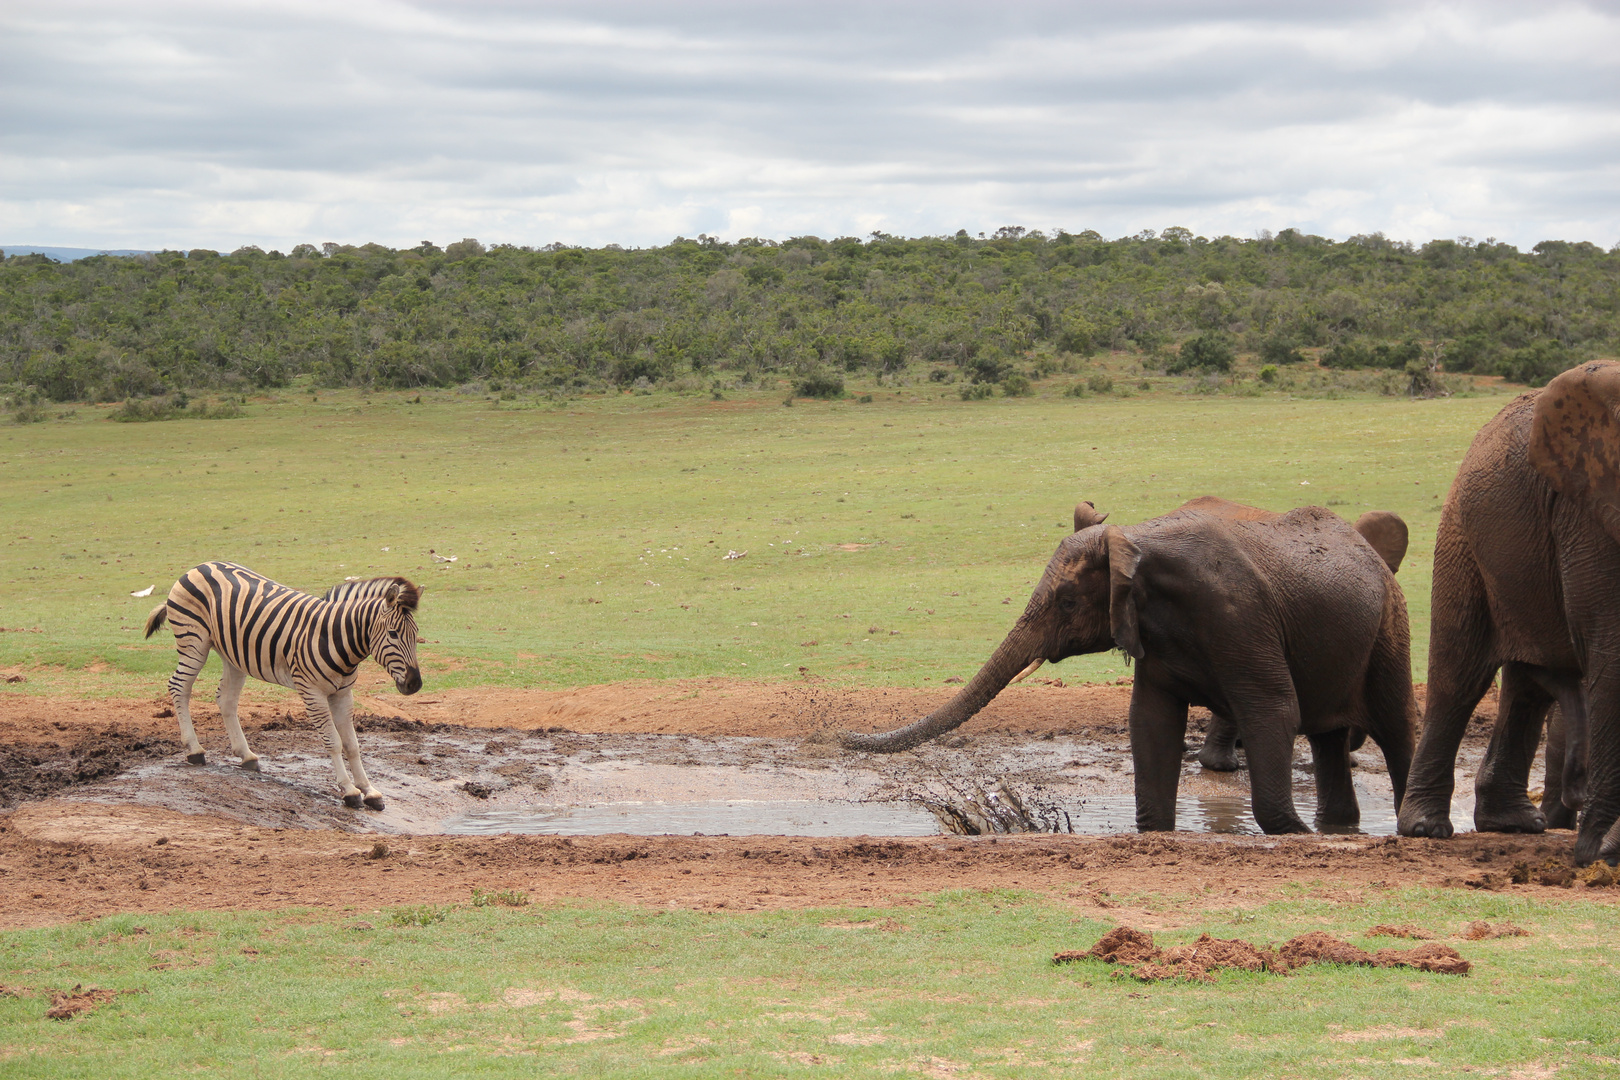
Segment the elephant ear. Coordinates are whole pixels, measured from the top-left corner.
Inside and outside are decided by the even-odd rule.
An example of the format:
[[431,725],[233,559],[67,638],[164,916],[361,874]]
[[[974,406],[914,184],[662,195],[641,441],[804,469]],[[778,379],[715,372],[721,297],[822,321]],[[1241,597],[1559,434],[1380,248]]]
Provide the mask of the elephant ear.
[[1560,495],[1581,500],[1601,522],[1608,533],[1620,542],[1620,365],[1594,361],[1560,374],[1543,389],[1535,402],[1528,452],[1529,460]]
[[1116,645],[1134,659],[1140,659],[1145,655],[1140,640],[1137,606],[1134,595],[1136,574],[1141,558],[1140,550],[1119,526],[1108,526],[1105,533],[1110,573],[1110,619],[1111,633]]
[[1103,523],[1108,518],[1108,513],[1098,513],[1095,508],[1094,503],[1086,499],[1075,506],[1073,518],[1075,527],[1074,531],[1078,532],[1095,525]]
[[1404,520],[1394,513],[1386,511],[1368,511],[1360,516],[1354,524],[1355,530],[1363,536],[1382,558],[1393,574],[1398,572],[1408,548],[1409,532]]

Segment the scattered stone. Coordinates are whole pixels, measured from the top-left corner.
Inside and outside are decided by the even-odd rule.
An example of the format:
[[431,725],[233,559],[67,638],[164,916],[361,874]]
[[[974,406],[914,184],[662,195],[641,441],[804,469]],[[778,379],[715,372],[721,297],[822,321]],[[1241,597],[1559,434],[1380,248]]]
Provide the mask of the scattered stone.
[[493,790],[489,785],[475,781],[467,781],[461,786],[461,790],[478,799],[488,799],[491,795]]

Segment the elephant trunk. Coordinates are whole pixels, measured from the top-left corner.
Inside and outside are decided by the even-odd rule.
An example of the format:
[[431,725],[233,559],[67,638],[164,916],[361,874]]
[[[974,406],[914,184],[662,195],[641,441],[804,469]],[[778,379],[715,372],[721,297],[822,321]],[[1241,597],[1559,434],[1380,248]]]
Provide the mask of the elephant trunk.
[[950,702],[913,724],[887,732],[870,734],[843,732],[840,740],[846,749],[888,753],[906,750],[951,731],[973,717],[1034,660],[1040,659],[1040,647],[1035,635],[1021,626],[1004,640],[981,669]]

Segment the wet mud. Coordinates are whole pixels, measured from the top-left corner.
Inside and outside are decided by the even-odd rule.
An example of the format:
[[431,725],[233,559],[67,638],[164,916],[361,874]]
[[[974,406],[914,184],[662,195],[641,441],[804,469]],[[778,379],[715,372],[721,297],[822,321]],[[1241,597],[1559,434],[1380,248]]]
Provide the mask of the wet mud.
[[[885,728],[928,709],[950,690],[870,692],[704,680],[551,692],[455,691],[400,704],[367,689],[359,722],[362,756],[388,803],[380,813],[341,806],[321,742],[282,701],[246,698],[245,725],[263,772],[236,769],[217,715],[197,711],[208,765],[186,765],[167,703],[156,699],[74,701],[0,693],[0,926],[45,925],[117,911],[457,903],[478,891],[520,890],[537,902],[580,898],[707,910],[840,905],[904,905],[943,889],[1029,888],[1152,930],[1167,926],[1165,914],[1117,897],[1194,896],[1231,905],[1269,902],[1303,888],[1346,901],[1405,884],[1620,898],[1619,882],[1569,864],[1570,833],[1525,838],[1464,834],[1449,842],[1389,837],[1388,779],[1377,753],[1357,754],[1364,835],[1262,837],[1249,816],[1247,773],[1211,774],[1193,760],[1205,718],[1196,714],[1188,736],[1178,834],[1135,835],[1125,687],[1022,687],[945,741],[901,755],[853,755],[838,748],[836,730]],[[941,807],[989,823],[1011,801],[1046,835],[942,834]],[[1467,793],[1491,723],[1486,715],[1470,731],[1457,790]],[[1302,740],[1294,784],[1302,816],[1310,820],[1310,750]],[[1453,819],[1465,828],[1472,812],[1463,794]]]

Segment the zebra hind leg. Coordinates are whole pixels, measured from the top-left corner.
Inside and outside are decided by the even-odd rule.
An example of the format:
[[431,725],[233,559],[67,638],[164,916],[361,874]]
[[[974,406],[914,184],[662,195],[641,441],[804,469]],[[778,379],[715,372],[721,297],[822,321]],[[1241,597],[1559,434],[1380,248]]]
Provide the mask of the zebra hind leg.
[[233,752],[240,758],[239,767],[247,771],[260,772],[258,760],[249,747],[240,723],[238,707],[241,692],[246,680],[246,673],[226,660],[217,699]]
[[187,763],[199,766],[206,764],[206,756],[197,737],[190,713],[190,702],[193,686],[205,663],[210,650],[209,640],[189,623],[177,625],[175,620],[170,621],[176,632],[176,645],[179,658],[176,669],[169,682],[168,689],[177,718],[182,738],[187,748]]
[[357,786],[361,789],[363,805],[373,810],[382,810],[385,804],[382,794],[370,783],[361,761],[357,739],[352,722],[353,695],[352,688],[348,688],[329,698],[335,728],[341,743],[350,774]]

